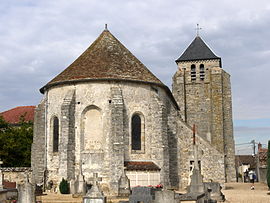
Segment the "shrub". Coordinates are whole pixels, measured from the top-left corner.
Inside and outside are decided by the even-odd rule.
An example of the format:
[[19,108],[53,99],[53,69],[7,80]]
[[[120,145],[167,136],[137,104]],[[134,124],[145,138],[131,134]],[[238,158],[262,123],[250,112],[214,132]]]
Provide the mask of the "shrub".
[[68,181],[63,178],[62,179],[61,183],[60,181],[59,189],[61,194],[69,194],[69,185]]

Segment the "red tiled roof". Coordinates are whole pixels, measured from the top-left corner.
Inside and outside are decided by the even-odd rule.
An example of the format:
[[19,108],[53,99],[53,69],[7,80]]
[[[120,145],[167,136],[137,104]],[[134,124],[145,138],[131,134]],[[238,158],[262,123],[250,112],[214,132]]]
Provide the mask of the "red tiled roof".
[[156,164],[152,162],[138,161],[128,161],[124,162],[124,164],[125,168],[126,166],[126,170],[151,170],[153,171],[160,170],[160,169]]
[[5,121],[11,124],[17,124],[19,123],[22,116],[24,116],[24,118],[26,122],[31,121],[33,122],[34,120],[34,112],[35,106],[21,106],[5,111],[1,113],[0,114],[4,119]]

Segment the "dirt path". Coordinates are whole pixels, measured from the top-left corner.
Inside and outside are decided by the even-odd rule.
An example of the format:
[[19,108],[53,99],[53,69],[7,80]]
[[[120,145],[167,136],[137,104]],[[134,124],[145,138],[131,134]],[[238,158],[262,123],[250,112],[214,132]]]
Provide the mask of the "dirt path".
[[250,184],[248,183],[227,183],[226,186],[227,189],[222,191],[224,194],[226,198],[227,202],[232,203],[270,203],[270,195],[266,194],[269,192],[267,187],[265,184],[259,183],[255,183],[255,190],[251,190],[250,188]]

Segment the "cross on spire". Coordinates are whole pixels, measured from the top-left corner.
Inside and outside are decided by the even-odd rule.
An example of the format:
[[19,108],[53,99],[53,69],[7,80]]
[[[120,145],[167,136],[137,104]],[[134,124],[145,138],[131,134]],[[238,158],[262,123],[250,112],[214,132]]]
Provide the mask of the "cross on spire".
[[201,27],[200,28],[198,23],[197,22],[197,27],[195,29],[197,33],[197,36],[199,36],[199,30],[203,29]]

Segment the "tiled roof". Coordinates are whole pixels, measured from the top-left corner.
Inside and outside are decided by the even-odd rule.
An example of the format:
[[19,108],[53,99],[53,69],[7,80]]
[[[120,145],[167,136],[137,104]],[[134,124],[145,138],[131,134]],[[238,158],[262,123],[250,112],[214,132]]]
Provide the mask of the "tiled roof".
[[145,170],[156,171],[161,169],[156,165],[156,164],[152,162],[136,161],[128,161],[124,162],[124,164],[125,168],[126,166],[126,170]]
[[165,86],[156,76],[147,69],[145,65],[140,62],[126,47],[107,30],[104,30],[101,34],[82,55],[77,58],[72,64],[43,87],[39,90],[43,93],[48,88],[59,84],[76,82],[92,80],[120,80],[153,83],[161,86]]
[[176,61],[177,62],[185,61],[204,60],[216,59],[220,59],[220,57],[217,57],[206,44],[198,35],[192,42],[189,46],[184,52]]
[[0,114],[4,119],[5,121],[11,124],[18,124],[20,121],[23,115],[26,122],[30,121],[33,122],[34,120],[34,112],[35,106],[20,106],[9,110],[5,111],[1,113]]
[[251,155],[237,155],[236,154],[235,159],[236,166],[246,165],[250,165],[250,168],[255,169],[253,168],[257,168],[256,167],[255,157]]

